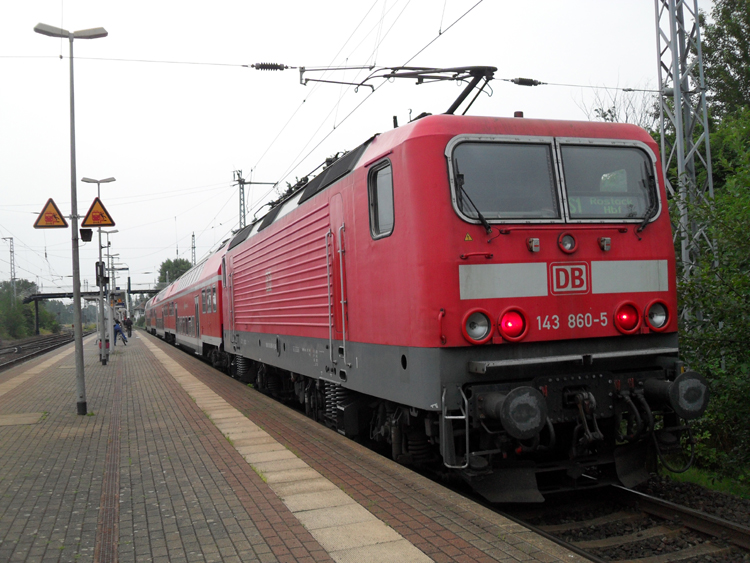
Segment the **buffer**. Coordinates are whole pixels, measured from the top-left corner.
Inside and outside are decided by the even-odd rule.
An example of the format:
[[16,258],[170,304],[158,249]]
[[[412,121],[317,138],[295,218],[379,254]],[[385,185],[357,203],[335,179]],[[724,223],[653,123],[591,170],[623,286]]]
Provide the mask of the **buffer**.
[[67,228],[68,224],[63,215],[51,197],[47,202],[34,224],[34,228]]
[[115,226],[115,222],[111,217],[98,197],[97,196],[92,204],[81,226],[86,228],[91,227],[102,227]]

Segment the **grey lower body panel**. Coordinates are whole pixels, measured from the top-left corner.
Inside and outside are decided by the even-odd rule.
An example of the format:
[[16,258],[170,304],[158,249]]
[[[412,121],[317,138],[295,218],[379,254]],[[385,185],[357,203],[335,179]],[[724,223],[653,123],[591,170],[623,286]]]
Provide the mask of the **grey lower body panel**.
[[[342,341],[334,341],[333,351],[329,349],[329,341],[325,339],[243,332],[235,335],[234,353],[253,360],[285,370],[338,384],[357,392],[426,410],[440,410],[440,350],[429,348],[405,347],[346,342],[346,352],[344,357]],[[225,342],[230,342],[229,336],[225,336]]]
[[[677,334],[656,334],[581,340],[472,346],[456,348],[429,348],[349,342],[334,341],[332,351],[327,339],[249,332],[225,332],[225,343],[235,342],[226,348],[229,352],[285,370],[338,384],[357,392],[428,411],[439,411],[444,387],[446,391],[446,408],[453,409],[460,408],[461,396],[459,388],[468,384],[482,384],[495,381],[522,381],[553,373],[581,373],[589,371],[613,371],[650,366],[668,357],[676,358]],[[488,367],[482,371],[470,369],[478,363]],[[569,357],[584,358],[581,362],[571,362]]]

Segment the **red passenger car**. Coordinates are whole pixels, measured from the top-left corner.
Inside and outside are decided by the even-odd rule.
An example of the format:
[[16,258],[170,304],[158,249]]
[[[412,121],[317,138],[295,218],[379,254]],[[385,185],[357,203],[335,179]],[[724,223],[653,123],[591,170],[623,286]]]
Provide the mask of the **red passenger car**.
[[221,264],[226,244],[221,249],[196,265],[149,301],[146,306],[147,329],[153,334],[157,335],[174,344],[180,345],[213,360],[217,367],[222,366],[222,312]]

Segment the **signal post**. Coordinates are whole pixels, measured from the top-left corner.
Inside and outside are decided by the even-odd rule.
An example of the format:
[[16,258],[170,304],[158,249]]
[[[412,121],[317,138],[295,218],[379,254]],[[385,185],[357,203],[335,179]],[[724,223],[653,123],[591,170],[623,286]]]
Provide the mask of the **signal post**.
[[99,258],[96,264],[96,282],[99,289],[99,354],[102,365],[107,365],[109,356],[109,342],[105,325],[104,304],[104,289],[109,280],[106,274],[105,264],[102,259],[102,242],[101,238],[103,226],[115,226],[115,223],[104,207],[100,199],[100,184],[115,181],[115,178],[109,178],[102,180],[93,180],[89,178],[82,178],[83,183],[97,183],[97,197],[92,204],[82,224],[83,227],[98,227],[98,238]]

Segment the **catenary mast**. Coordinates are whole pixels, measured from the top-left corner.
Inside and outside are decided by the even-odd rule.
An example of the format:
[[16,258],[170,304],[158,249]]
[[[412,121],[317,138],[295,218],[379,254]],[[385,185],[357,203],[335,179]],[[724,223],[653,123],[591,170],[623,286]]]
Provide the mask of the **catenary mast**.
[[707,106],[697,0],[655,0],[659,88],[660,124],[662,163],[667,191],[677,211],[672,220],[678,220],[674,235],[679,238],[681,250],[680,257],[683,278],[689,278],[700,260],[701,242],[707,243],[713,258],[716,250],[714,242],[710,239],[707,224],[700,224],[689,216],[689,206],[713,199],[713,188]]

